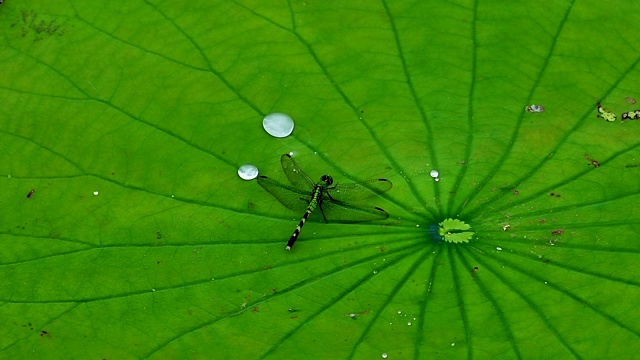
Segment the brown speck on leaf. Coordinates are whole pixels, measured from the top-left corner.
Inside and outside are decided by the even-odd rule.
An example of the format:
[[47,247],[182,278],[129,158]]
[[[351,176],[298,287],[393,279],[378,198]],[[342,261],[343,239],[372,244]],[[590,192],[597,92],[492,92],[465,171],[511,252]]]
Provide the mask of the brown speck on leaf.
[[626,101],[631,104],[635,104],[637,103],[636,99],[630,97],[626,97],[625,100]]
[[564,229],[556,229],[551,232],[552,235],[562,235],[564,233]]
[[519,194],[519,190],[515,189],[513,189],[513,193],[514,195],[518,195]]
[[36,190],[35,189],[31,189],[29,193],[25,196],[28,198],[31,198],[33,194],[34,194]]
[[585,154],[585,157],[590,163],[586,165],[592,165],[596,168],[598,168],[600,165],[600,163],[592,158],[591,158],[589,154]]
[[259,308],[257,307],[253,307],[252,311],[253,313],[257,313],[259,310]]
[[561,197],[561,195],[553,192],[552,193],[551,191],[550,196],[555,197]]

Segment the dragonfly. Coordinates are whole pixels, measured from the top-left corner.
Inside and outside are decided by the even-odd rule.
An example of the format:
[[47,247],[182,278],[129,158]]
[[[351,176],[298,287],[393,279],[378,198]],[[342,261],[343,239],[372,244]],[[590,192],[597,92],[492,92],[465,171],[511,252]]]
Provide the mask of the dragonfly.
[[352,223],[387,219],[390,215],[380,207],[366,207],[350,204],[349,202],[367,199],[385,192],[392,188],[392,184],[389,180],[382,178],[356,183],[344,183],[334,184],[333,177],[324,174],[316,184],[298,165],[289,154],[283,154],[281,158],[281,164],[285,174],[292,186],[282,184],[272,180],[266,176],[259,176],[256,181],[286,207],[294,211],[305,211],[296,228],[287,243],[286,249],[291,250],[308,218],[315,210],[319,211],[325,222],[333,222]]

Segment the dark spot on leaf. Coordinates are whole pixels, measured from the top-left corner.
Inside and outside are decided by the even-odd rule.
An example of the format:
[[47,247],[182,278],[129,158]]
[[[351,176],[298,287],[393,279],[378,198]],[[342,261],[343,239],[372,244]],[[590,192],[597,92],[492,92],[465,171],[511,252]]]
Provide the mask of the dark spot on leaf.
[[31,189],[29,193],[25,196],[28,198],[31,198],[33,194],[34,194],[36,190],[35,189]]
[[589,154],[585,154],[585,157],[590,163],[586,165],[592,165],[596,168],[597,168],[601,165],[600,164],[597,160],[592,159]]
[[257,313],[259,310],[259,308],[257,307],[253,307],[252,311],[253,313]]
[[564,233],[564,229],[556,229],[551,232],[552,235],[562,235]]
[[40,334],[41,338],[43,336],[47,336],[49,334],[46,330],[42,330]]
[[629,168],[634,168],[640,166],[640,164],[636,163],[629,163],[631,164],[627,164],[626,167]]
[[513,193],[514,195],[518,195],[519,194],[519,190],[515,189],[513,189]]
[[550,195],[550,196],[555,197],[561,197],[561,195],[556,193],[551,192]]

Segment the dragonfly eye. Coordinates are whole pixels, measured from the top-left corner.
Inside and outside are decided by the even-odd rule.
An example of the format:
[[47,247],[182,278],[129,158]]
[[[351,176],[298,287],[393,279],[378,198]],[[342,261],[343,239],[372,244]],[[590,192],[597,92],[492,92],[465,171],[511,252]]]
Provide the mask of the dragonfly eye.
[[321,178],[321,181],[324,181],[328,184],[326,185],[331,185],[333,184],[333,180],[331,176],[327,175],[323,175]]

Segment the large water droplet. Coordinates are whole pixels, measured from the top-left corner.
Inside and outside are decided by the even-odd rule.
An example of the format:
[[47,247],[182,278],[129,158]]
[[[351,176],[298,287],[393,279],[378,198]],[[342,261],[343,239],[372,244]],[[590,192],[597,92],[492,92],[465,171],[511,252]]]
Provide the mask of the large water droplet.
[[259,172],[257,167],[255,165],[249,164],[245,164],[241,166],[240,166],[238,170],[238,173],[239,177],[245,180],[250,180],[255,179],[258,175]]
[[263,128],[272,136],[280,138],[285,137],[291,134],[293,130],[294,126],[293,119],[289,115],[282,113],[272,113],[267,115],[266,115],[263,121]]

